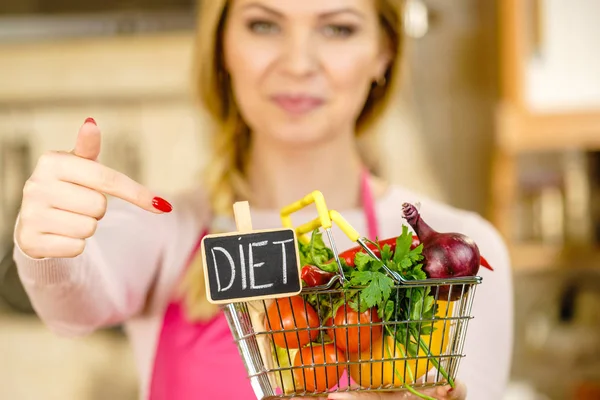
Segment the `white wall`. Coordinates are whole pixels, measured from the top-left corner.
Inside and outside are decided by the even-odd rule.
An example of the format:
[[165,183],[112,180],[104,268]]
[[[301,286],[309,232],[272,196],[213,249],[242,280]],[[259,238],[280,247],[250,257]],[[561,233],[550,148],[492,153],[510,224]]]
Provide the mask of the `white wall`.
[[542,38],[539,56],[532,56],[526,68],[525,98],[532,107],[539,110],[560,110],[593,108],[600,109],[600,25],[598,21],[600,14],[600,0],[539,0],[541,6]]

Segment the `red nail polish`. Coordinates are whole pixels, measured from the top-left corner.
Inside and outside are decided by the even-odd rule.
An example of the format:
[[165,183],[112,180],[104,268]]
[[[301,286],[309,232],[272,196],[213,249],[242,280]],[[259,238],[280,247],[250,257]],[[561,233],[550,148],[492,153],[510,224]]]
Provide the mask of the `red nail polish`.
[[97,125],[96,121],[92,118],[90,117],[86,119],[85,122],[86,123],[91,123],[95,125]]
[[163,199],[159,197],[154,197],[152,203],[154,207],[160,211],[167,213],[172,211],[172,207],[170,203]]

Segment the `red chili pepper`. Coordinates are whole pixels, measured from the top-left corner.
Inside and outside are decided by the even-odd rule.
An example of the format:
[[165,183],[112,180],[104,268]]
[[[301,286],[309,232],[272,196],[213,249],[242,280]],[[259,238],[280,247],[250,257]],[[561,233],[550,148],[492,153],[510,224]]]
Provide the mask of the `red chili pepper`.
[[480,265],[492,271],[494,271],[494,270],[488,262],[482,255],[480,258]]
[[317,267],[312,265],[306,265],[302,268],[301,275],[302,280],[310,287],[319,286],[328,283],[335,274],[328,272],[324,271]]
[[[349,267],[353,267],[355,266],[354,262],[356,254],[359,252],[366,252],[361,246],[357,246],[342,252],[339,256],[341,260],[342,258]],[[382,249],[387,243],[390,247],[393,254],[395,251],[397,240],[396,236],[391,238],[383,240],[381,240],[378,243]],[[480,265],[492,271],[495,271],[493,269],[486,259],[482,255],[480,258]],[[411,250],[417,247],[420,243],[418,236],[414,235],[412,237]],[[367,243],[368,246],[373,252],[376,256],[380,257],[380,253],[378,249],[371,243]]]

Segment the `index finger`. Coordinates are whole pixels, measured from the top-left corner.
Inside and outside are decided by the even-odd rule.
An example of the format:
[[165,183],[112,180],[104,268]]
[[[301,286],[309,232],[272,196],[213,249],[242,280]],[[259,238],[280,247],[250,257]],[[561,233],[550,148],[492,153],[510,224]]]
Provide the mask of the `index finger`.
[[170,203],[160,197],[156,196],[147,188],[124,174],[99,163],[86,159],[71,155],[66,155],[70,157],[68,168],[60,168],[58,179],[76,184],[104,193],[111,195],[126,201],[148,211],[155,213],[167,213],[172,211],[172,207]]

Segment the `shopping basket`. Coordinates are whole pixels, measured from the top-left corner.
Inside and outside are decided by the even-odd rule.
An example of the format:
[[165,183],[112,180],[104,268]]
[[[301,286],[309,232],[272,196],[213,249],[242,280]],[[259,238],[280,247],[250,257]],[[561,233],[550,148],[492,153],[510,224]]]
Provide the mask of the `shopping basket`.
[[[387,391],[414,390],[452,383],[456,377],[460,361],[464,357],[463,350],[476,287],[482,280],[477,276],[446,279],[409,280],[384,265],[383,269],[394,281],[389,298],[392,306],[380,316],[372,310],[359,315],[346,306],[347,296],[353,295],[354,307],[360,307],[360,287],[348,285],[331,230],[334,223],[354,242],[361,246],[371,257],[380,260],[368,244],[337,211],[328,210],[321,192],[316,191],[281,210],[282,226],[295,230],[298,240],[307,244],[311,239],[308,233],[325,232],[339,272],[329,281],[317,287],[303,287],[300,295],[283,298],[230,303],[222,305],[227,320],[257,399],[268,399],[302,397],[326,397],[328,393],[343,391]],[[292,214],[314,203],[319,217],[294,228],[291,219]],[[458,300],[452,300],[441,295],[440,286],[462,293]],[[318,318],[317,323],[308,324],[298,316],[314,316],[315,312]],[[384,317],[388,313],[395,316],[402,312],[410,317],[402,319]],[[285,329],[284,318],[289,322],[292,317],[294,327]]]

